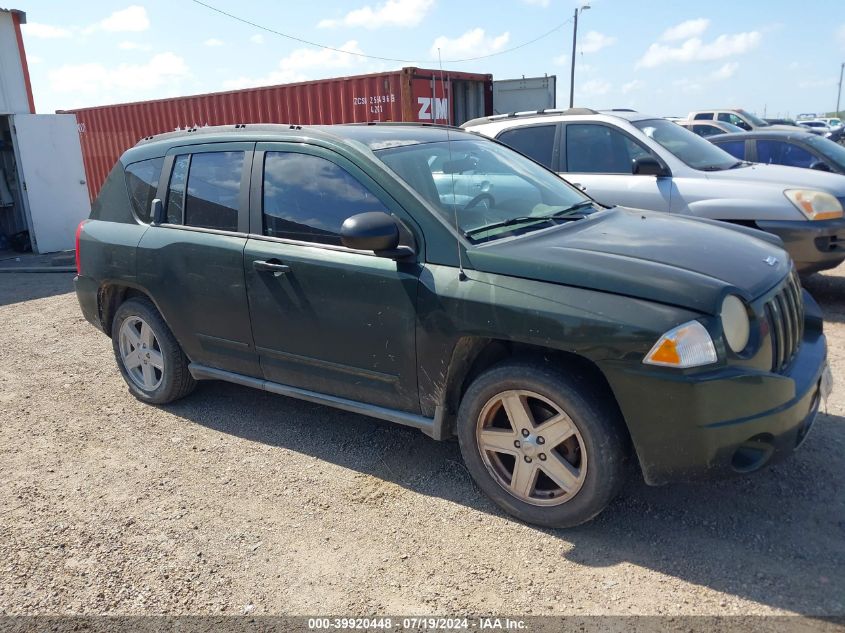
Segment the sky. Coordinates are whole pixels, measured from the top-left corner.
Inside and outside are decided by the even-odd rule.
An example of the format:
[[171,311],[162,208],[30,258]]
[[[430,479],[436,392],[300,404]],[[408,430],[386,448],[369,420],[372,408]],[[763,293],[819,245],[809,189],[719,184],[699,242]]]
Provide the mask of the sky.
[[[336,0],[302,1],[202,0],[216,8],[262,26],[343,51],[313,47],[237,21],[190,0],[63,3],[38,0],[18,0],[13,6],[28,13],[23,31],[37,113],[75,108],[398,69],[404,66],[438,68],[438,48],[445,70],[492,73],[495,79],[557,75],[557,107],[568,106],[573,12],[584,0]],[[739,106],[768,117],[834,110],[841,62],[845,62],[845,11],[832,10],[841,0],[806,0],[799,4],[782,0],[709,0],[594,0],[580,15],[576,53],[575,106],[598,108],[627,107],[662,116],[685,116],[690,110]],[[563,23],[562,27],[530,44],[510,50],[543,35]],[[458,61],[493,54],[483,60]],[[402,60],[372,59],[361,55]]]

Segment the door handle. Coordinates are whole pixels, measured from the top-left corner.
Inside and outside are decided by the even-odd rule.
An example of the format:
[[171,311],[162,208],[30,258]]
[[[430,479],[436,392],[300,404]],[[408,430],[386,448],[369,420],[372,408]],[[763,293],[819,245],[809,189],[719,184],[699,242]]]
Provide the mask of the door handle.
[[572,185],[582,191],[586,191],[588,188],[584,185],[580,183],[575,182],[571,182]]
[[277,277],[285,274],[290,271],[290,267],[281,263],[277,260],[271,260],[264,261],[262,260],[254,260],[253,265],[254,269],[260,272],[272,272]]

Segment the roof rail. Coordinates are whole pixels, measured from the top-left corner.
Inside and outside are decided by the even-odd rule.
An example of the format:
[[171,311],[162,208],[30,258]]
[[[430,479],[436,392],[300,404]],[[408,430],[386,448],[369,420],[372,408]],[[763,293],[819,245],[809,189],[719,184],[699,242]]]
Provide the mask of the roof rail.
[[547,109],[506,113],[473,119],[464,123],[461,127],[466,128],[491,122],[500,121],[512,118],[539,116],[568,115],[584,115],[599,114],[598,111],[588,108],[572,108],[568,109]]

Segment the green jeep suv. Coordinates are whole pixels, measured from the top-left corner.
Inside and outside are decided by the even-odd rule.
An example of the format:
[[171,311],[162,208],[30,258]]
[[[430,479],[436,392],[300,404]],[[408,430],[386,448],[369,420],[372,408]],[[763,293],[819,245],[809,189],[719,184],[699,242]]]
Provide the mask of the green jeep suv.
[[197,380],[223,380],[416,427],[435,439],[457,438],[468,469],[483,491],[515,517],[546,526],[573,526],[596,516],[618,492],[632,455],[649,484],[756,470],[789,454],[804,439],[831,384],[820,310],[802,286],[777,237],[751,229],[599,204],[543,167],[500,143],[455,128],[413,125],[354,125],[323,127],[236,125],[170,133],[145,139],[122,155],[78,232],[76,289],[84,317],[111,337],[117,364],[132,394],[146,403],[165,404],[189,394]]

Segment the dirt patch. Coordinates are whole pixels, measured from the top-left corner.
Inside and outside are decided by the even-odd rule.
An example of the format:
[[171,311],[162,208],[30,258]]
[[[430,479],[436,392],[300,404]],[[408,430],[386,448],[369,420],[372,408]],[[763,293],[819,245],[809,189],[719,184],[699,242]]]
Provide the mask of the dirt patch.
[[167,407],[147,407],[130,396],[114,364],[109,340],[82,320],[68,274],[0,275],[0,535],[0,614],[317,613],[348,614],[408,613],[609,614],[845,614],[845,513],[843,425],[845,410],[845,268],[807,281],[825,311],[836,388],[827,409],[801,450],[784,463],[750,477],[712,483],[648,488],[634,471],[622,497],[591,524],[571,531],[542,530],[513,521],[488,502],[470,481],[454,442],[435,443],[419,432],[319,406],[222,383],[203,383],[191,397]]

